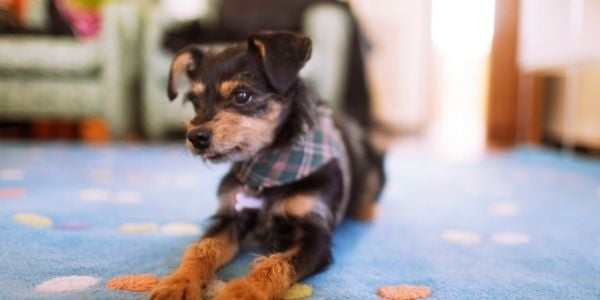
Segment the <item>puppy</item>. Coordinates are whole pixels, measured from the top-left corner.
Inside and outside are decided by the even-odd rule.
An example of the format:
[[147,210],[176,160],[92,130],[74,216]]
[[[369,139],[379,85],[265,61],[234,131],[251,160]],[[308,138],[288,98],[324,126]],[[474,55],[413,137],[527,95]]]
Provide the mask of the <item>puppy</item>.
[[204,237],[197,243],[188,247],[178,268],[171,274],[161,280],[151,293],[151,299],[200,299],[203,288],[218,269],[233,259],[240,249],[243,240],[258,241],[270,254],[256,260],[247,276],[230,282],[217,294],[217,299],[279,299],[293,283],[322,270],[332,262],[331,245],[333,230],[347,214],[366,221],[374,216],[375,203],[384,184],[383,155],[374,150],[363,131],[350,118],[341,116],[332,117],[331,112],[299,79],[298,73],[311,56],[311,42],[309,38],[287,31],[269,31],[255,34],[244,43],[232,45],[215,54],[199,46],[190,46],[178,53],[172,62],[169,79],[168,94],[170,101],[177,97],[177,80],[182,75],[186,75],[192,83],[184,98],[193,104],[196,115],[188,124],[186,145],[192,153],[210,162],[232,161],[232,168],[222,180],[218,191],[219,207]]

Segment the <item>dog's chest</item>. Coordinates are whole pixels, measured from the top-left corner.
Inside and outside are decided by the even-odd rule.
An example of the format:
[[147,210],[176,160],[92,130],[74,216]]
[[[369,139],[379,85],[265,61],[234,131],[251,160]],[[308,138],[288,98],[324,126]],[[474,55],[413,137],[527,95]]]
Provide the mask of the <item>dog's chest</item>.
[[236,200],[234,206],[236,214],[252,220],[251,227],[243,241],[244,247],[270,249],[284,249],[298,238],[299,233],[294,221],[279,214],[274,207],[274,203],[273,199],[266,199],[259,196],[249,195],[243,192],[236,193]]

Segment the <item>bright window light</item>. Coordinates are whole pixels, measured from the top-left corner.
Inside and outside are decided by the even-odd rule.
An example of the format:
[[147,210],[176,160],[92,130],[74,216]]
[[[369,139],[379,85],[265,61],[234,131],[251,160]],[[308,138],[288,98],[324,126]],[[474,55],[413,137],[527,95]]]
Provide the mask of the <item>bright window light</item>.
[[442,54],[463,57],[482,57],[488,54],[493,36],[494,24],[495,0],[433,0],[432,11],[432,38],[434,47]]

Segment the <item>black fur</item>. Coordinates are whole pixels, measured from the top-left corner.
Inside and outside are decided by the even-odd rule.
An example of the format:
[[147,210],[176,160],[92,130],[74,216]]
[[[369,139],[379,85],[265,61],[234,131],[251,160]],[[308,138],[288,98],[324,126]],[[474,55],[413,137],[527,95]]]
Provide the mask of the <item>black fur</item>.
[[[315,124],[319,102],[317,98],[298,78],[298,73],[310,55],[310,41],[306,38],[287,32],[271,32],[252,36],[246,43],[230,46],[218,54],[198,53],[199,47],[186,48],[180,55],[193,51],[187,70],[191,81],[208,82],[202,95],[188,92],[188,100],[196,104],[197,114],[190,124],[198,126],[208,121],[222,108],[242,115],[260,117],[264,112],[265,101],[279,101],[285,108],[279,115],[275,139],[267,147],[271,152],[292,142]],[[260,196],[266,201],[262,210],[244,210],[240,212],[221,208],[213,218],[213,222],[206,232],[206,238],[228,231],[239,241],[248,236],[255,236],[267,250],[274,252],[284,251],[297,246],[300,250],[291,262],[299,279],[321,271],[332,262],[331,245],[336,222],[333,216],[343,213],[345,206],[341,204],[344,189],[342,171],[338,161],[334,159],[314,173],[298,181],[286,185],[260,190]],[[343,135],[351,162],[352,182],[349,209],[356,210],[360,201],[375,202],[383,186],[384,176],[382,155],[373,150],[364,131],[351,120],[339,117],[336,122]],[[308,193],[317,197],[328,210],[328,215],[311,212],[300,218],[272,214],[272,209],[278,202],[293,195]],[[212,83],[234,78],[258,98],[244,107],[232,107],[218,98],[218,92]],[[219,188],[220,201],[232,201],[229,195],[242,187],[242,183],[238,182],[232,172],[223,178]],[[372,171],[378,174],[377,186],[365,187],[363,175]],[[366,189],[372,191],[372,198],[364,199]],[[169,89],[169,96],[176,95],[173,84]]]

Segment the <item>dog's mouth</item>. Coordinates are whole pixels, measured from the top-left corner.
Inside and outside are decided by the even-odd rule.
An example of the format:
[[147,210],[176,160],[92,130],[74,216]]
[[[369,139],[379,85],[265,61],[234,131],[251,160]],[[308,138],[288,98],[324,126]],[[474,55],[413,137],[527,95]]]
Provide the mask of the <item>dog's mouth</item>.
[[229,150],[221,152],[217,152],[209,149],[202,151],[195,149],[194,153],[201,156],[203,159],[212,161],[216,162],[221,161],[233,160],[237,160],[242,149],[238,146],[235,147]]
[[223,154],[210,151],[205,151],[201,153],[200,154],[203,159],[210,160],[220,160],[226,157],[226,154]]

